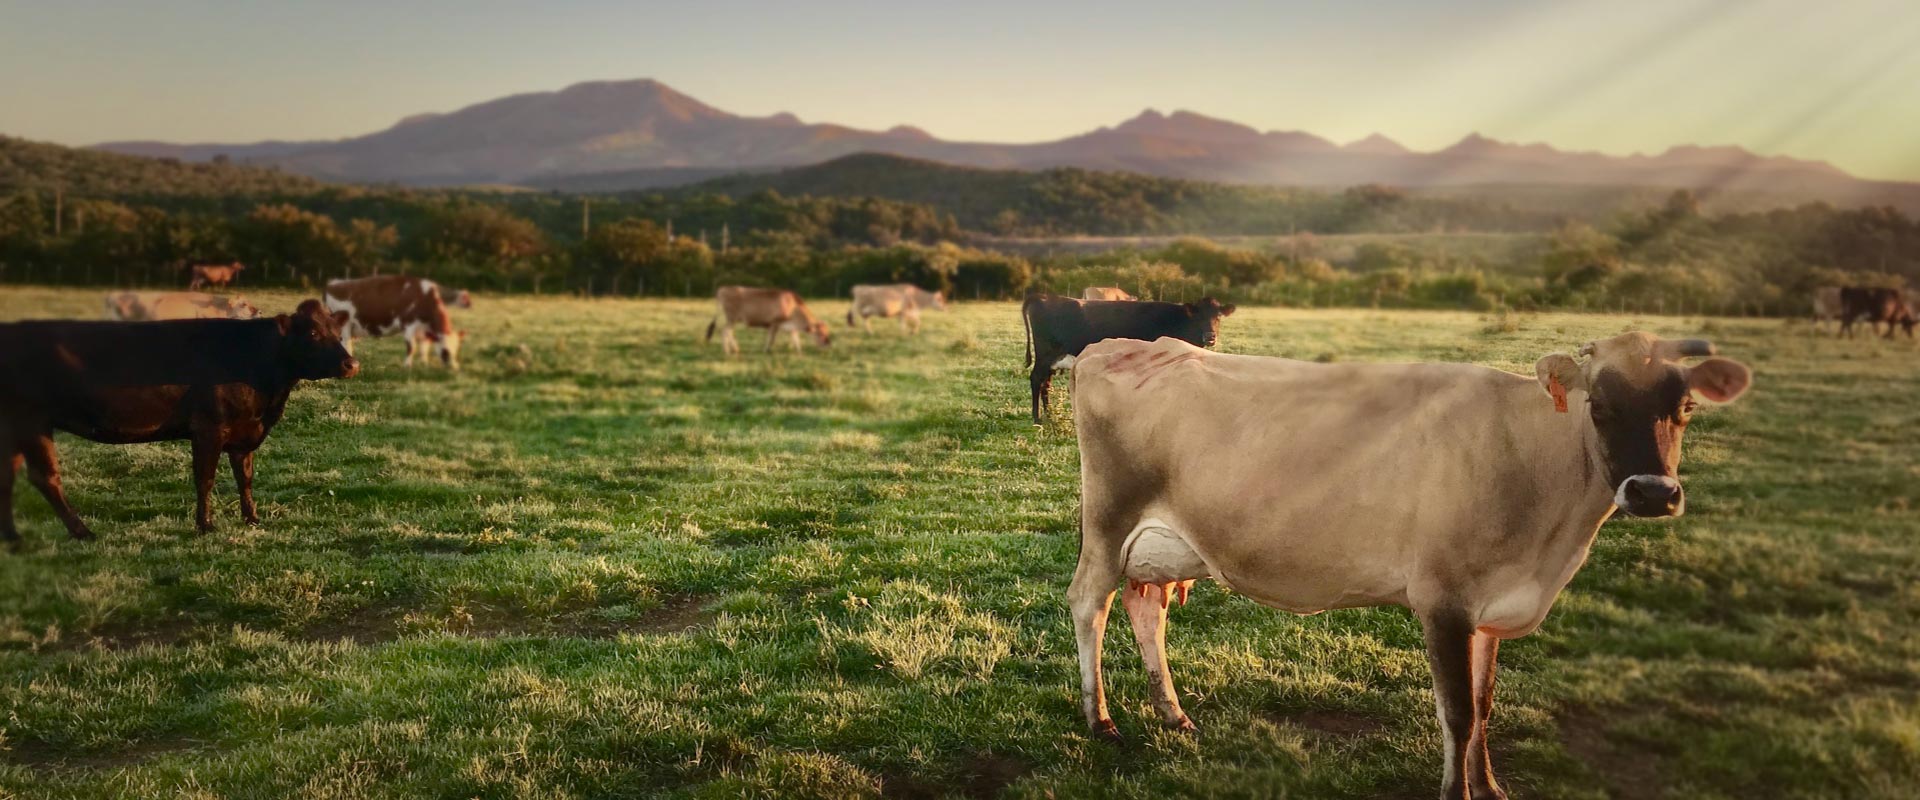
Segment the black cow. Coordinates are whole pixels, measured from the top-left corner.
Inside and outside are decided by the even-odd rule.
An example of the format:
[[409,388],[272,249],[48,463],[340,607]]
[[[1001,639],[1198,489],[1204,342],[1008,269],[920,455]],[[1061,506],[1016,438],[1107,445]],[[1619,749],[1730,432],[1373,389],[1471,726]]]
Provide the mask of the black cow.
[[1839,316],[1841,334],[1850,337],[1855,320],[1866,319],[1873,331],[1878,332],[1878,325],[1884,322],[1887,326],[1885,338],[1893,338],[1896,324],[1903,326],[1910,339],[1914,337],[1917,316],[1901,289],[1864,287],[1847,287],[1840,290],[1841,311]]
[[1152,341],[1162,337],[1174,337],[1201,347],[1211,347],[1217,342],[1220,319],[1233,313],[1236,307],[1208,296],[1195,303],[1084,300],[1034,292],[1028,294],[1021,310],[1027,334],[1026,366],[1031,367],[1032,414],[1035,424],[1042,424],[1041,409],[1048,405],[1053,371],[1068,368],[1086,347],[1101,340],[1118,338]]
[[115,444],[187,439],[192,441],[192,470],[197,491],[196,523],[202,532],[212,529],[209,499],[220,453],[228,455],[240,496],[242,515],[249,524],[258,521],[251,490],[253,454],[282,416],[291,391],[299,381],[353,376],[359,365],[340,343],[338,319],[326,313],[318,300],[307,300],[292,314],[257,320],[210,319],[157,322],[31,321],[0,325],[0,538],[11,550],[20,548],[12,507],[14,477],[24,459],[32,482],[55,510],[74,539],[91,539],[92,534],[64,498],[52,432],[63,431],[97,442]]

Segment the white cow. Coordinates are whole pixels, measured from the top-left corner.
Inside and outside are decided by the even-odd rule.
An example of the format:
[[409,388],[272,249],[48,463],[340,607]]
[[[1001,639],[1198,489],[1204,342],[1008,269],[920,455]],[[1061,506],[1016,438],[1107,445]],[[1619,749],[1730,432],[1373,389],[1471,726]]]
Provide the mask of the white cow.
[[1486,737],[1498,643],[1533,632],[1584,560],[1600,525],[1618,509],[1639,517],[1676,516],[1685,510],[1675,471],[1696,394],[1715,402],[1734,401],[1751,383],[1747,366],[1719,357],[1684,366],[1681,358],[1711,355],[1711,344],[1629,333],[1539,360],[1533,377],[1465,364],[1324,364],[1215,353],[1175,339],[1101,341],[1082,352],[1072,379],[1082,474],[1081,556],[1068,594],[1077,631],[1085,720],[1096,734],[1118,738],[1104,695],[1099,658],[1111,597],[1120,583],[1158,713],[1167,725],[1192,730],[1168,674],[1164,638],[1168,599],[1209,577],[1262,604],[1301,614],[1346,607],[1398,605],[1410,608],[1423,624],[1445,740],[1445,798],[1503,798],[1488,758]]

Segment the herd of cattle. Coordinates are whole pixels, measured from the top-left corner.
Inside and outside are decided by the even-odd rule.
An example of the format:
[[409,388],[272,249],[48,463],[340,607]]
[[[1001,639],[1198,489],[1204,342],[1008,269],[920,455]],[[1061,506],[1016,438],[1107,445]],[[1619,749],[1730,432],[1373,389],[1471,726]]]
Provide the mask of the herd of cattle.
[[[1167,726],[1192,731],[1168,672],[1165,638],[1169,602],[1206,577],[1263,604],[1297,613],[1386,604],[1411,608],[1423,626],[1445,746],[1446,797],[1504,797],[1492,772],[1487,736],[1499,642],[1533,632],[1583,562],[1601,524],[1617,511],[1640,517],[1677,517],[1686,505],[1677,477],[1681,440],[1699,399],[1728,404],[1747,391],[1752,372],[1705,342],[1628,333],[1541,357],[1530,377],[1470,364],[1326,364],[1214,352],[1222,323],[1236,308],[1209,297],[1193,303],[1138,301],[1116,289],[1093,288],[1080,298],[1031,293],[1021,307],[1034,422],[1042,422],[1054,371],[1070,368],[1081,472],[1080,551],[1068,594],[1079,655],[1083,714],[1093,734],[1119,738],[1105,698],[1100,655],[1112,598],[1119,591],[1146,668],[1154,708]],[[355,337],[402,335],[411,365],[418,348],[456,369],[463,332],[453,328],[446,309],[471,305],[467,297],[416,277],[386,276],[334,282],[290,313],[264,318],[240,297],[120,292],[105,299],[111,322],[37,321],[0,324],[0,537],[17,547],[10,488],[21,464],[75,539],[92,538],[62,493],[52,434],[56,429],[105,444],[189,439],[200,530],[211,528],[209,497],[221,453],[231,461],[244,519],[253,523],[252,455],[279,419],[297,382],[353,376]],[[790,290],[731,286],[718,289],[706,339],[720,331],[725,353],[738,353],[735,325],[767,329],[767,351],[785,333],[796,351],[804,336],[830,346],[829,326]],[[904,332],[918,331],[921,311],[946,308],[942,294],[901,284],[854,287],[848,325],[897,317]],[[1914,328],[1914,311],[1898,291],[1844,289],[1820,295],[1815,307],[1847,331],[1859,320]],[[213,286],[232,279],[235,265],[203,276]]]

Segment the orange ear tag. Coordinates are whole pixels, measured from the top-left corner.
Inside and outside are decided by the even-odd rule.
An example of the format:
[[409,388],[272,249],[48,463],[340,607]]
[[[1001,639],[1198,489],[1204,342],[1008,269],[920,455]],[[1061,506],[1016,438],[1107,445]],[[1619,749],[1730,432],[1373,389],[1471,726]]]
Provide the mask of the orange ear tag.
[[1554,400],[1556,413],[1568,413],[1567,391],[1555,375],[1549,375],[1548,390]]

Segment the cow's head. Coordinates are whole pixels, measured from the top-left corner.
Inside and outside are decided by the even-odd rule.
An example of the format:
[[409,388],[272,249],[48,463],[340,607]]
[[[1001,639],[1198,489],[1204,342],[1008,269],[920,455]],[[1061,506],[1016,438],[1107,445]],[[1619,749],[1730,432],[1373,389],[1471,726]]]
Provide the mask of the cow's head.
[[943,291],[937,291],[928,293],[923,291],[922,294],[929,299],[929,308],[933,310],[946,311],[946,299]]
[[1207,296],[1196,302],[1182,304],[1188,316],[1188,325],[1186,330],[1180,333],[1178,337],[1199,346],[1211,348],[1217,343],[1220,323],[1223,318],[1231,315],[1237,308],[1232,304],[1221,304],[1217,299]]
[[472,303],[468,290],[461,289],[454,292],[450,302],[452,306],[463,309],[471,309]]
[[442,333],[429,332],[428,337],[433,341],[435,352],[443,363],[448,369],[459,370],[458,355],[465,338],[469,335],[466,330],[461,329]]
[[293,313],[280,315],[275,318],[282,336],[281,361],[296,377],[307,380],[353,377],[359,371],[359,363],[343,346],[339,332],[348,317],[344,312],[329,314],[319,300],[309,299],[301,303]]
[[[1751,369],[1738,362],[1713,356],[1716,349],[1704,340],[1662,340],[1646,333],[1629,333],[1585,345],[1577,352],[1586,362],[1558,352],[1536,362],[1536,376],[1561,411],[1585,415],[1592,423],[1610,486],[1615,487],[1615,504],[1630,515],[1642,517],[1678,516],[1684,512],[1685,496],[1677,478],[1682,436],[1695,408],[1695,394],[1713,403],[1733,403],[1751,384]],[[1568,392],[1584,393],[1585,406],[1568,407]],[[1690,366],[1679,363],[1684,358],[1708,357]]]
[[811,334],[818,345],[822,347],[827,347],[831,346],[831,337],[827,323],[823,321],[815,320],[810,324],[809,329]]

